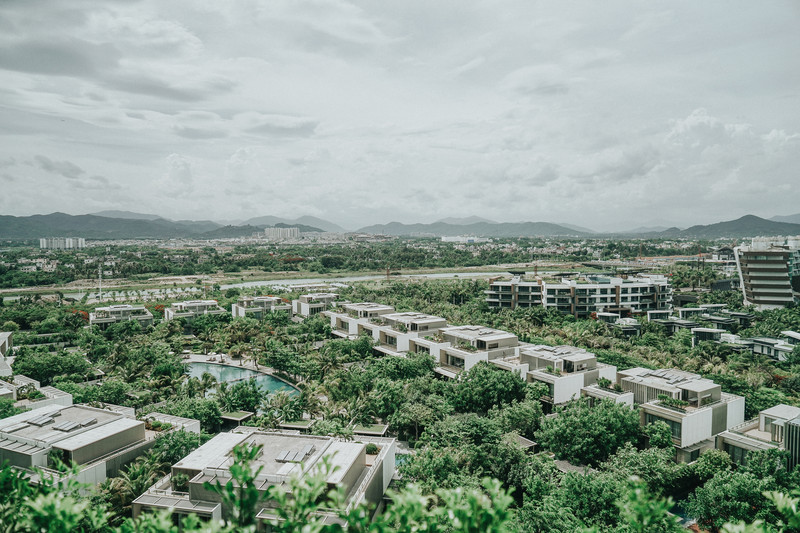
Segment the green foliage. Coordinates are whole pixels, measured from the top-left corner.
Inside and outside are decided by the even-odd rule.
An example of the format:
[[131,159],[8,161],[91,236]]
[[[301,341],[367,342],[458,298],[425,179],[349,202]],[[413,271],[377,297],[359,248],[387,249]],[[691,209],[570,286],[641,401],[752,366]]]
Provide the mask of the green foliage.
[[15,400],[8,398],[0,398],[0,419],[6,418],[23,412],[26,410],[14,407]]
[[700,525],[706,528],[720,528],[728,521],[741,521],[752,522],[756,520],[763,520],[776,524],[778,517],[763,493],[777,488],[774,478],[759,478],[748,472],[723,471],[719,473],[688,497],[685,508],[688,514],[696,518]]
[[65,351],[59,352],[49,352],[41,348],[31,348],[23,345],[18,351],[12,366],[14,373],[27,376],[40,382],[42,386],[50,385],[56,376],[68,376],[75,381],[82,381],[91,373],[91,367],[84,357],[79,354]]
[[[224,485],[217,479],[214,484],[204,481],[204,489],[214,491],[221,499],[225,507],[230,509],[231,516],[227,523],[238,528],[254,525],[256,520],[257,507],[266,497],[259,490],[260,484],[256,483],[256,479],[264,468],[263,464],[253,469],[251,464],[261,453],[262,446],[247,446],[237,445],[232,452],[233,462],[230,467],[230,478]],[[268,491],[266,498],[282,497],[285,501],[288,497],[280,485],[272,485]],[[305,509],[308,501],[299,500],[294,507],[298,509]],[[302,498],[304,494],[297,494],[297,498]],[[301,524],[292,524],[293,527]],[[292,528],[285,531],[293,531]]]
[[672,450],[673,446],[672,432],[668,424],[662,421],[657,421],[648,425],[644,428],[644,432],[648,438],[649,444],[652,447]]
[[460,377],[454,388],[451,403],[457,412],[468,412],[487,413],[491,408],[500,406],[525,399],[526,395],[526,384],[517,374],[499,369],[483,361],[474,366]]
[[575,464],[596,465],[605,460],[624,444],[638,441],[640,434],[638,413],[624,405],[608,400],[603,400],[592,405],[586,398],[570,402],[557,410],[558,416],[544,419],[540,429],[536,435],[538,441],[544,448],[553,451],[559,459],[565,459]]

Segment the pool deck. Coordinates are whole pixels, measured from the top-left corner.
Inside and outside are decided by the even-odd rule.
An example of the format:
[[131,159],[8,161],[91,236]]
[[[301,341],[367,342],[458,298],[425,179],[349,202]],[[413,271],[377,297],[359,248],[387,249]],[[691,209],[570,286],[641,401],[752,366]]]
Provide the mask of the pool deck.
[[[183,363],[205,363],[246,369],[257,372],[261,374],[267,375],[288,385],[299,392],[298,387],[277,375],[272,368],[262,366],[256,367],[251,360],[233,360],[230,356],[223,354],[209,355],[192,353],[190,354],[183,354]],[[220,358],[224,358],[224,362],[220,362]]]

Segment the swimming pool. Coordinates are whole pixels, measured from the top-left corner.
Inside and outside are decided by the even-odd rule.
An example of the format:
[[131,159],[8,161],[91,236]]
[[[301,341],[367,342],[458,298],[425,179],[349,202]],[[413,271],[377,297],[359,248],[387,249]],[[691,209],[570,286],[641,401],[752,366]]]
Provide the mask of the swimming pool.
[[299,393],[296,389],[285,382],[270,375],[261,373],[253,370],[241,367],[227,365],[206,363],[202,362],[193,362],[187,364],[187,374],[191,377],[200,378],[205,371],[214,376],[217,381],[231,382],[246,379],[254,379],[261,390],[270,393],[281,391],[285,391],[293,395]]

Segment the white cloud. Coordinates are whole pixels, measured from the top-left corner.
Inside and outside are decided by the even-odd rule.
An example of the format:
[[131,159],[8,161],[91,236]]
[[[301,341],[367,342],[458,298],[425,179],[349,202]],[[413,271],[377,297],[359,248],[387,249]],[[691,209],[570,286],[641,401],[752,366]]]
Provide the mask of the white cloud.
[[[764,216],[797,211],[796,169],[800,166],[800,69],[786,51],[799,47],[798,11],[776,3],[731,10],[723,1],[651,3],[632,10],[627,2],[535,3],[511,0],[488,3],[317,0],[219,3],[144,0],[135,3],[74,1],[45,11],[27,2],[8,3],[0,38],[0,158],[4,193],[22,201],[0,200],[4,213],[111,208],[156,211],[172,218],[243,218],[265,214],[322,216],[353,227],[392,220],[412,221],[478,214],[499,220],[572,220],[590,227],[631,227],[659,218],[685,224],[734,218],[750,212]],[[35,203],[24,200],[30,185],[45,191]]]

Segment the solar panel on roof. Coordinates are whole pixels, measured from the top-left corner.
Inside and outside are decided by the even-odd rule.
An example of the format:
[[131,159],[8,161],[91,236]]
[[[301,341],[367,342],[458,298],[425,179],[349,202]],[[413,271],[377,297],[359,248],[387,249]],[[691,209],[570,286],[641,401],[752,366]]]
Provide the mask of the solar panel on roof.
[[21,423],[16,423],[2,429],[3,432],[10,433],[17,431],[24,428],[28,426],[29,425],[25,422],[19,422]]
[[93,424],[97,423],[97,418],[91,417],[93,418],[87,418],[80,421],[79,423],[82,427],[86,427]]
[[278,462],[282,462],[286,461],[286,458],[289,453],[291,453],[287,450],[283,450],[285,451],[280,452],[277,457],[276,459]]
[[28,420],[28,423],[35,425],[40,427],[53,422],[53,418],[50,416],[39,416]]
[[66,421],[60,423],[53,426],[53,429],[66,432],[70,431],[75,428],[79,427],[79,423],[72,421]]

